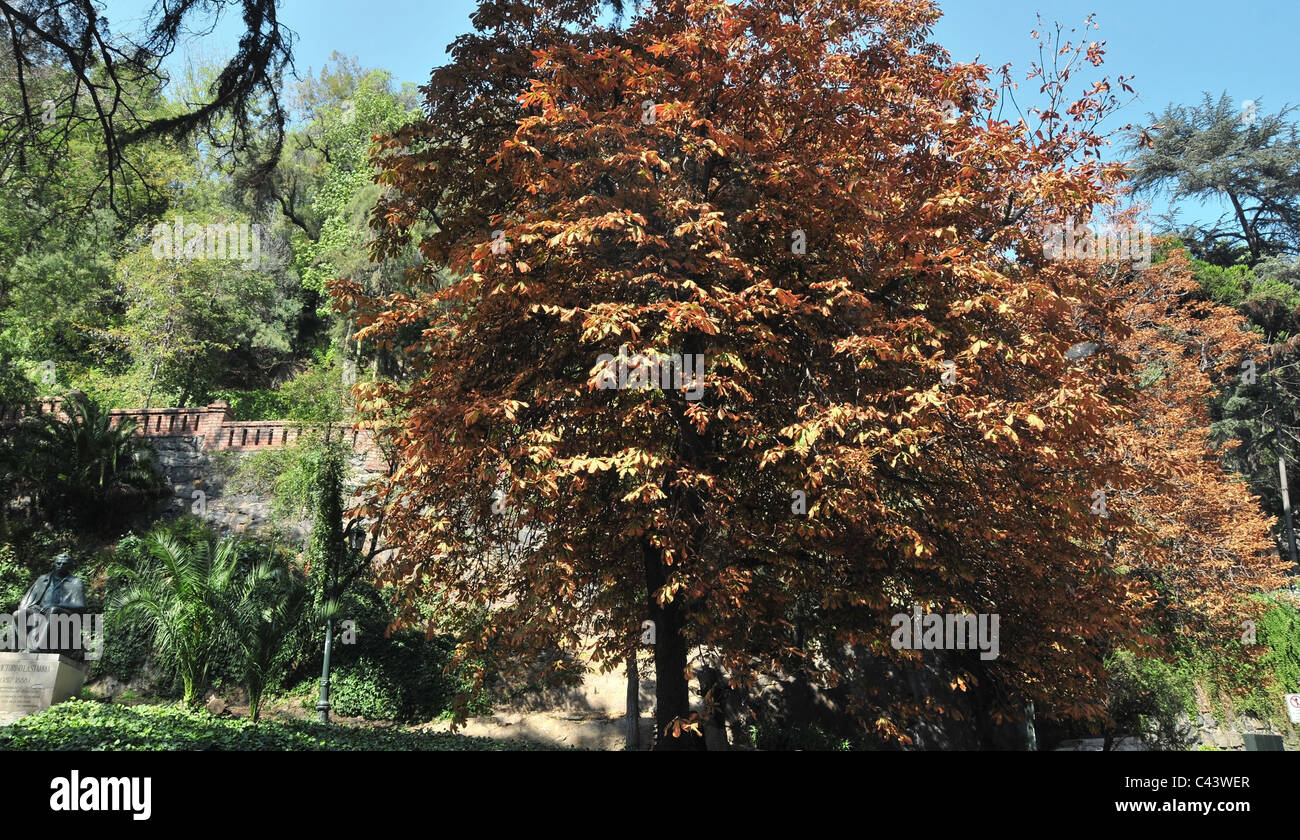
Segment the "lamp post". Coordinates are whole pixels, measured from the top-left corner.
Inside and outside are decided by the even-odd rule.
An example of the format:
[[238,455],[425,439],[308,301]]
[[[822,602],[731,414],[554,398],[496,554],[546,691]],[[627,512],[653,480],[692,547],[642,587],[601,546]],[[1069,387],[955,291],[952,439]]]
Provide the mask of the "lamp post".
[[[332,615],[326,613],[325,640],[320,688],[320,697],[316,706],[319,723],[329,723],[330,704],[329,700],[330,692],[329,672],[332,647]],[[327,610],[337,596],[336,590],[341,557],[331,557],[328,584],[324,599]],[[349,534],[346,541],[340,540],[354,552],[360,552],[364,546],[365,532],[359,528]]]
[[320,694],[316,709],[318,713],[318,722],[323,723],[330,723],[330,685],[329,681],[330,661],[332,645],[332,616],[329,612],[336,578],[336,564],[332,563],[326,591],[323,601],[326,609],[325,624],[325,636],[322,673],[320,684]]
[[326,631],[322,675],[320,685],[320,697],[316,706],[319,723],[330,723],[329,682],[330,656],[332,641],[332,621],[326,618]]

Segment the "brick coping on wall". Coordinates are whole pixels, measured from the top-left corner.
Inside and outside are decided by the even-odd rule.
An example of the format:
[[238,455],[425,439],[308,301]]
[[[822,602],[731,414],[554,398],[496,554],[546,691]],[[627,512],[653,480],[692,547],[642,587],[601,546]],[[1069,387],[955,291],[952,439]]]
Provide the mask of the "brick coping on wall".
[[[203,451],[221,451],[252,452],[283,446],[298,439],[304,431],[304,424],[290,420],[236,421],[231,419],[230,404],[225,400],[217,400],[201,408],[113,409],[109,411],[111,426],[116,427],[128,418],[135,421],[138,435],[153,438],[180,437],[197,437]],[[61,409],[64,398],[42,398],[26,406],[0,406],[0,425],[14,423],[25,417],[50,413],[66,419]],[[339,432],[357,451],[365,453],[367,469],[382,468],[383,463],[371,433],[362,429],[340,428]]]

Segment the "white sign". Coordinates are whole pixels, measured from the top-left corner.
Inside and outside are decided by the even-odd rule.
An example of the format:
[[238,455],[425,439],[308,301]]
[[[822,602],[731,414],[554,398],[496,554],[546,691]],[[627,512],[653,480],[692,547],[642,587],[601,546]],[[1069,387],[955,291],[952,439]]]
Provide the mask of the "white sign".
[[1284,698],[1291,723],[1300,723],[1300,694],[1286,694]]

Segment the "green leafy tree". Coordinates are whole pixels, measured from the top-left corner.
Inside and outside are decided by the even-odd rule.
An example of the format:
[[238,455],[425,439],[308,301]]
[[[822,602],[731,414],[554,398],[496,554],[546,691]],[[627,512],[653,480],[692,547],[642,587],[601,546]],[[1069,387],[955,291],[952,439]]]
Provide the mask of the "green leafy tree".
[[[296,226],[294,261],[303,281],[304,310],[299,325],[314,330],[317,341],[328,335],[330,342],[364,367],[367,360],[381,376],[397,375],[403,369],[399,355],[384,347],[352,345],[355,324],[338,318],[330,308],[324,286],[339,277],[350,277],[373,291],[398,289],[405,272],[421,262],[411,243],[377,266],[368,259],[374,235],[370,223],[371,212],[383,190],[375,181],[369,155],[374,135],[391,133],[419,118],[415,90],[409,84],[396,89],[388,72],[365,69],[336,53],[317,79],[307,78],[298,89],[298,102],[306,123],[291,139],[296,152],[281,163],[279,200],[283,214]],[[299,338],[310,340],[305,330]]]
[[[0,21],[7,35],[0,50],[0,178],[12,180],[11,171],[28,169],[28,156],[41,147],[63,150],[76,138],[98,160],[92,197],[119,209],[132,202],[133,189],[148,186],[130,182],[139,147],[150,140],[186,141],[229,120],[236,150],[254,159],[264,175],[273,167],[281,149],[286,116],[280,102],[282,70],[291,63],[292,35],[278,22],[275,0],[185,0],[152,6],[130,30],[99,6],[88,3],[67,4],[59,0],[34,0],[20,3],[0,2]],[[240,10],[244,28],[238,44],[203,93],[168,114],[133,107],[132,97],[137,90],[156,90],[165,79],[164,64],[191,31],[201,31],[233,7]],[[36,105],[49,98],[56,108],[48,121]],[[271,134],[267,149],[251,140],[259,131]],[[125,50],[123,35],[132,41]],[[146,199],[159,193],[146,190]]]
[[314,611],[323,620],[331,622],[337,609],[339,593],[344,592],[363,570],[348,540],[356,525],[344,527],[343,485],[346,472],[346,451],[341,444],[325,441],[308,453],[304,468],[313,485],[312,494],[314,516],[308,551],[308,562]]
[[1139,190],[1169,189],[1172,200],[1225,201],[1231,210],[1213,224],[1196,226],[1184,232],[1197,256],[1225,265],[1241,260],[1252,266],[1269,256],[1300,253],[1300,138],[1295,124],[1286,120],[1293,107],[1285,107],[1275,114],[1260,113],[1258,103],[1236,104],[1225,93],[1215,102],[1207,92],[1200,106],[1168,106],[1160,117],[1151,116],[1155,126],[1139,134],[1134,141],[1133,184]]
[[[109,331],[111,338],[122,343],[144,375],[147,390],[140,396],[146,408],[161,401],[184,406],[205,398],[231,368],[240,367],[239,360],[256,354],[277,355],[287,352],[286,329],[294,314],[285,299],[293,294],[288,275],[232,260],[210,259],[188,260],[157,258],[150,243],[119,262],[119,273],[128,306],[123,324]],[[220,216],[183,217],[186,224],[207,225],[223,221]],[[251,242],[252,222],[242,221]],[[270,260],[272,255],[264,251],[260,258]]]

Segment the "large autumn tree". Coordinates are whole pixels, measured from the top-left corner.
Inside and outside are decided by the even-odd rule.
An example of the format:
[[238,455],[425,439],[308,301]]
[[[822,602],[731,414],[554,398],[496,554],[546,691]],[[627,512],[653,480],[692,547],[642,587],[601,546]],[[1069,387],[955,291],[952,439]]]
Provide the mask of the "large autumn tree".
[[[1131,367],[1123,353],[1080,365],[1068,350],[1084,341],[1116,342],[1128,331],[1089,265],[1045,258],[1040,229],[1109,201],[1122,168],[1099,163],[1093,126],[1115,106],[1106,81],[1055,107],[1070,72],[1038,71],[1055,104],[1015,123],[991,117],[998,98],[982,65],[955,65],[928,37],[939,12],[926,0],[649,2],[625,29],[599,27],[585,5],[485,1],[475,19],[482,33],[462,40],[426,90],[429,119],[380,142],[374,156],[389,191],[376,210],[377,258],[399,251],[413,229],[433,224],[407,291],[376,297],[343,280],[333,290],[364,341],[401,345],[419,376],[408,383],[375,385],[360,403],[399,452],[399,466],[366,502],[386,515],[383,539],[398,550],[380,572],[403,589],[406,621],[417,622],[432,593],[495,608],[461,655],[575,653],[586,645],[595,664],[614,668],[641,641],[643,621],[653,621],[659,746],[699,746],[688,683],[694,658],[713,666],[739,689],[765,675],[798,673],[823,685],[850,684],[852,709],[881,737],[902,739],[915,719],[947,713],[940,704],[907,702],[860,678],[863,655],[916,664],[921,652],[891,649],[891,615],[911,610],[1000,615],[1000,657],[985,662],[972,650],[952,674],[953,685],[996,684],[995,715],[1018,716],[1026,700],[1052,704],[1066,717],[1100,714],[1101,649],[1140,641],[1139,599],[1113,548],[1150,538],[1120,505],[1112,516],[1094,516],[1093,491],[1132,483],[1119,432],[1132,418]],[[702,356],[703,390],[601,387],[615,373],[598,357],[626,353]],[[1096,44],[1073,48],[1078,64],[1101,62]],[[459,279],[440,288],[436,272],[445,266]]]

